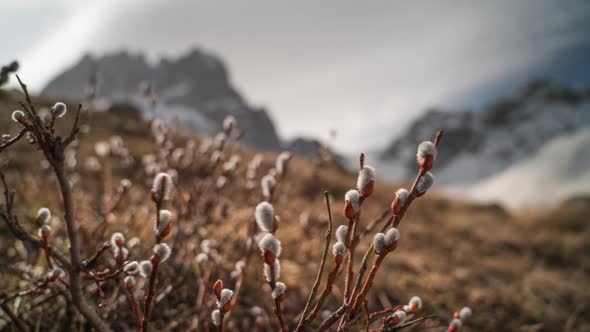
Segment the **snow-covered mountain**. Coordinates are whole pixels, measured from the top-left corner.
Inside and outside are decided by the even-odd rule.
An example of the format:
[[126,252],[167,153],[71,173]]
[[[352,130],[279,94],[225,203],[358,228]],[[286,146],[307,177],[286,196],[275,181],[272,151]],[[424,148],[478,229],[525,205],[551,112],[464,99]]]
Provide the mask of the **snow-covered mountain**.
[[563,135],[569,135],[590,127],[590,88],[571,89],[550,81],[537,80],[527,85],[515,95],[477,111],[464,111],[458,112],[438,110],[432,110],[417,120],[381,154],[381,164],[386,165],[387,172],[381,174],[390,178],[407,177],[415,174],[415,146],[423,140],[430,139],[439,127],[445,131],[444,142],[440,147],[436,168],[436,181],[440,185],[474,184],[502,173],[511,167],[534,157],[546,144]]
[[141,82],[150,81],[155,88],[158,98],[157,114],[161,117],[175,123],[182,127],[195,130],[206,135],[220,130],[223,118],[230,114],[235,116],[240,126],[246,130],[242,143],[264,149],[277,150],[282,146],[273,123],[265,110],[247,104],[231,83],[225,65],[218,57],[197,49],[194,50],[176,60],[162,59],[155,65],[150,65],[142,55],[136,55],[123,52],[97,57],[86,55],[75,65],[56,77],[42,90],[43,95],[75,101],[81,99],[90,78],[95,75],[97,80],[96,97],[99,102],[130,102],[143,110],[148,110],[147,103],[140,90]]

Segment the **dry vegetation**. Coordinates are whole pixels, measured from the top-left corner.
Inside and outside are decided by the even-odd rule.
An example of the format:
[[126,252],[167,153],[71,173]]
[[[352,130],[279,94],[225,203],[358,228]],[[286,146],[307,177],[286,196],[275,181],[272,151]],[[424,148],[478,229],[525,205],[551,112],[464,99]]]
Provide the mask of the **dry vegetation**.
[[[209,318],[217,305],[212,287],[217,279],[234,292],[231,311],[225,314],[225,331],[277,331],[280,326],[272,307],[278,306],[262,273],[264,264],[257,252],[250,256],[248,237],[253,230],[254,208],[263,199],[259,179],[275,167],[276,154],[265,153],[252,183],[247,180],[247,168],[256,153],[228,140],[218,166],[211,166],[212,151],[201,152],[202,139],[179,131],[166,132],[164,142],[155,142],[152,127],[127,106],[119,105],[104,113],[82,112],[79,139],[69,148],[77,153],[68,156],[66,173],[73,186],[73,200],[81,241],[81,259],[91,258],[116,231],[125,234],[129,260],[148,260],[153,249],[156,206],[149,195],[155,173],[175,169],[173,197],[163,205],[174,214],[171,230],[165,241],[173,248],[171,258],[159,265],[150,330],[216,330]],[[419,295],[424,304],[416,318],[433,316],[405,328],[409,330],[445,330],[455,311],[468,304],[475,312],[461,331],[590,331],[590,235],[586,216],[590,215],[590,200],[579,198],[542,211],[510,213],[497,206],[475,204],[437,195],[435,189],[414,202],[399,227],[401,235],[397,249],[385,258],[366,297],[369,313],[406,304],[412,296]],[[347,221],[342,214],[344,194],[356,185],[356,175],[344,173],[337,166],[294,158],[272,195],[274,210],[280,217],[277,235],[282,244],[280,281],[288,285],[281,306],[287,330],[295,330],[317,275],[329,221],[323,193],[329,191],[334,229]],[[0,328],[5,330],[78,331],[91,329],[91,324],[79,312],[69,292],[69,278],[38,288],[50,270],[43,250],[15,238],[3,220],[0,229]],[[39,150],[24,139],[1,152],[0,157],[8,188],[15,193],[12,211],[25,231],[37,238],[36,210],[46,205],[53,213],[49,243],[65,254],[69,246],[62,201],[55,175]],[[139,324],[123,280],[123,273],[114,274],[124,265],[116,260],[112,248],[107,248],[93,264],[82,269],[84,299],[114,331],[137,330]],[[388,210],[399,184],[376,182],[374,193],[362,205],[362,218],[357,222],[360,231]],[[0,91],[0,133],[15,135],[22,126],[10,120],[12,110],[20,108],[21,94]],[[341,268],[324,306],[308,330],[315,329],[343,304],[345,269]],[[360,262],[382,222],[357,244],[354,271],[358,272]],[[57,121],[56,133],[66,137],[74,120],[75,105],[69,105],[69,112]],[[142,311],[145,278],[137,276],[132,289]],[[227,171],[222,186],[223,164],[235,154],[242,156],[235,170]],[[319,291],[323,289],[333,264],[330,246]],[[184,161],[189,141],[195,141],[195,154],[190,163]],[[247,259],[245,273],[236,273],[236,262]],[[364,313],[351,330],[365,330]],[[370,329],[379,329],[386,314],[373,322]],[[39,99],[34,105],[50,107],[55,102]],[[132,187],[121,190],[120,180],[129,178]],[[156,162],[145,163],[146,155],[153,155]],[[185,148],[183,156],[174,152],[177,147]]]

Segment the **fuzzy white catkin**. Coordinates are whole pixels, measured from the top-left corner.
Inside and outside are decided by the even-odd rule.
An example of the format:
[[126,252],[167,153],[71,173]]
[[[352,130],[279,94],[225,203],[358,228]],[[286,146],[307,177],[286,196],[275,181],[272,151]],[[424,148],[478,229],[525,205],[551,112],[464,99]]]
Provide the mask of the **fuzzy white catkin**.
[[102,141],[100,141],[95,143],[94,148],[96,155],[100,157],[105,157],[110,154],[111,150],[109,143]]
[[199,265],[204,266],[208,261],[208,255],[204,253],[199,253],[196,258],[197,261]]
[[[275,261],[273,265],[273,270],[274,278],[275,280],[279,278],[280,278],[281,268],[280,262],[279,259],[275,259]],[[269,282],[271,281],[271,269],[269,265],[265,263],[263,267],[263,271],[266,281]]]
[[156,200],[169,200],[171,192],[173,188],[173,182],[171,177],[168,173],[160,172],[154,179],[152,189]]
[[232,290],[225,288],[221,291],[220,297],[218,301],[218,308],[223,308],[228,301],[232,298],[234,293],[233,292]]
[[37,213],[36,218],[40,223],[45,224],[49,223],[49,222],[51,218],[52,217],[51,212],[47,207],[43,207],[39,209]]
[[201,241],[200,247],[202,252],[206,254],[210,254],[211,252],[211,244],[210,240],[206,239],[205,239]]
[[211,317],[212,321],[215,326],[219,327],[221,323],[221,313],[219,309],[217,309],[212,312]]
[[460,310],[459,319],[463,322],[464,322],[472,315],[472,311],[469,307],[465,307]]
[[422,307],[422,302],[421,298],[417,296],[414,296],[410,299],[409,304],[410,305],[415,304],[420,310]]
[[159,226],[155,225],[154,226],[154,231],[155,231],[157,235],[161,235],[169,224],[171,223],[173,216],[172,218],[172,213],[168,210],[160,210],[159,217]]
[[399,200],[401,204],[401,206],[404,206],[409,196],[409,191],[404,188],[399,188],[401,189],[397,190],[395,194],[396,196]]
[[336,237],[337,241],[344,243],[345,243],[346,239],[346,235],[348,231],[348,227],[344,225],[341,225],[337,228],[336,233]]
[[334,256],[339,255],[344,257],[346,255],[347,249],[343,242],[336,242],[333,246],[333,254]]
[[416,190],[421,194],[427,191],[432,185],[434,181],[433,175],[429,172],[427,172],[427,173],[421,176],[418,181],[416,185]]
[[140,272],[141,276],[145,278],[149,277],[152,271],[153,267],[150,261],[146,260],[142,261],[141,261],[139,265],[140,267]]
[[120,249],[120,253],[123,260],[126,260],[129,254],[129,250],[127,248],[123,247],[118,247],[120,248],[115,249],[118,253]]
[[171,248],[165,243],[159,243],[154,246],[153,251],[160,259],[160,263],[165,261],[170,257],[171,253]]
[[20,118],[21,119],[25,117],[25,113],[24,112],[19,110],[16,110],[12,113],[11,117],[14,122],[20,122]]
[[60,268],[58,267],[54,267],[48,274],[48,278],[53,279],[57,279],[61,278],[65,275],[64,271]]
[[214,144],[216,147],[217,148],[221,148],[225,143],[227,139],[227,136],[223,133],[218,133],[214,138]]
[[242,273],[246,265],[246,263],[242,260],[240,260],[235,263],[235,270],[240,273]]
[[399,310],[393,313],[395,314],[391,315],[398,318],[400,323],[406,320],[407,316],[406,312],[402,311],[404,310]]
[[277,282],[273,291],[272,290],[272,295],[273,299],[276,299],[285,292],[286,288],[286,285],[282,282]]
[[139,272],[140,268],[139,263],[136,261],[132,261],[124,266],[123,270],[126,274],[131,275],[135,275]]
[[216,164],[221,158],[221,152],[217,150],[215,150],[211,155],[210,160],[212,164]]
[[124,278],[124,283],[126,287],[134,287],[136,284],[136,280],[134,276],[129,275]]
[[261,250],[266,250],[270,251],[274,253],[276,257],[279,257],[281,252],[281,244],[279,240],[273,235],[269,233],[268,233],[263,236],[263,237],[258,243]]
[[429,141],[423,141],[418,147],[416,156],[418,163],[421,163],[423,159],[424,158],[429,155],[430,155],[435,159],[436,159],[437,149],[434,143],[433,143]]
[[227,132],[234,128],[236,124],[236,120],[234,116],[230,115],[229,115],[225,117],[223,121],[223,129]]
[[252,306],[249,311],[253,316],[257,316],[262,315],[263,311],[261,307],[257,306]]
[[462,321],[459,319],[453,319],[450,324],[450,326],[456,326],[459,330],[462,326]]
[[124,245],[125,241],[125,238],[123,234],[119,232],[116,232],[112,234],[111,239],[111,244],[113,248],[119,247],[118,246],[117,242],[122,242]]
[[63,117],[67,112],[67,106],[62,102],[58,102],[54,104],[50,111],[53,116],[56,117]]
[[132,186],[132,182],[128,179],[125,178],[120,181],[120,186],[123,190],[127,190]]
[[269,198],[276,183],[276,181],[275,177],[269,174],[264,176],[261,180],[261,187],[264,197]]
[[288,161],[292,158],[292,154],[287,151],[283,151],[285,152],[282,152],[278,155],[275,163],[275,167],[278,175],[283,175],[287,167]]
[[255,219],[258,226],[261,230],[267,232],[271,232],[273,227],[274,211],[273,206],[265,201],[258,204],[255,209]]
[[382,254],[386,252],[387,252],[387,245],[385,241],[385,234],[381,233],[377,233],[374,237],[373,241],[374,245],[374,248],[377,254]]
[[213,144],[211,139],[210,138],[206,138],[204,139],[203,139],[199,147],[199,152],[202,154],[206,154],[211,149],[212,145]]
[[361,196],[358,190],[354,189],[350,189],[352,190],[347,191],[345,195],[345,201],[349,201],[351,204],[353,208],[355,213],[358,213],[360,205],[360,198]]
[[400,234],[397,228],[390,228],[385,234],[384,238],[385,242],[385,245],[388,246],[399,239]]
[[359,172],[357,180],[357,189],[360,191],[368,184],[372,181],[375,181],[376,177],[376,175],[375,168],[370,166],[364,166]]
[[51,232],[51,226],[46,224],[40,227],[38,231],[38,236],[41,237],[45,237],[44,233],[45,234],[50,234]]

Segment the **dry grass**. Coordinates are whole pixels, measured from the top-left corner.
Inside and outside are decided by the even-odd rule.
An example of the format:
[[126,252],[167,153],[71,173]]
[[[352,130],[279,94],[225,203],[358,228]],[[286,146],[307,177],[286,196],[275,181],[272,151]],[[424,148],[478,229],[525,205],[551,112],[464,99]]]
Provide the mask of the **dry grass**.
[[[542,211],[509,213],[496,206],[484,206],[437,195],[435,190],[413,204],[400,228],[401,236],[398,249],[386,259],[367,300],[372,311],[405,303],[412,295],[419,295],[425,302],[424,314],[434,313],[438,317],[420,326],[446,326],[453,311],[468,304],[475,313],[463,331],[590,331],[590,256],[590,225],[586,222],[590,211],[590,200],[579,199]],[[84,245],[81,256],[88,257],[115,231],[122,231],[129,239],[136,236],[142,241],[129,253],[132,259],[147,259],[153,240],[154,208],[149,199],[152,177],[141,168],[141,155],[157,151],[148,126],[126,107],[120,106],[106,113],[89,113],[82,118],[91,128],[91,133],[81,136],[79,166],[70,172],[80,179],[74,186],[75,199]],[[208,317],[214,302],[210,297],[208,309],[197,313],[195,306],[198,290],[195,259],[202,239],[210,239],[221,258],[207,286],[207,291],[218,277],[233,288],[229,273],[243,254],[244,242],[255,206],[261,199],[258,186],[254,191],[246,189],[242,178],[236,177],[220,190],[215,189],[206,171],[200,168],[179,172],[179,184],[169,208],[184,217],[176,222],[171,238],[176,240],[172,262],[161,265],[159,294],[151,326],[156,330],[194,330],[197,315]],[[281,279],[288,287],[283,309],[290,329],[295,327],[297,314],[301,312],[317,273],[327,221],[323,198],[324,189],[332,195],[335,227],[345,222],[341,212],[343,194],[356,183],[356,175],[343,173],[333,166],[318,167],[307,161],[295,158],[286,179],[280,185],[274,209],[281,217],[280,236],[283,246]],[[17,191],[15,211],[26,230],[36,232],[32,220],[38,207],[49,206],[56,216],[61,214],[60,201],[56,193],[56,182],[49,171],[40,169],[42,156],[23,140],[0,155],[10,186]],[[38,296],[20,298],[19,303],[9,303],[23,319],[42,330],[85,330],[83,321],[63,296],[48,293]],[[268,288],[263,279],[261,259],[252,259],[242,294],[227,327],[229,331],[251,331],[254,323],[251,306],[260,306],[266,314],[265,327],[274,332],[278,328],[272,314],[272,303]],[[35,268],[23,263],[23,258],[32,258],[22,244],[13,238],[2,223],[0,227],[0,290],[9,293],[27,286],[22,276],[34,275],[44,269],[45,260],[39,259]],[[101,312],[117,331],[135,329],[132,312],[115,285],[105,283],[103,300],[94,292],[88,297],[93,303],[104,302]],[[90,171],[83,168],[83,158],[94,155],[94,142],[108,139],[114,134],[122,136],[135,161],[132,167],[123,167],[117,159],[103,161],[102,171]],[[361,223],[365,225],[388,206],[398,185],[378,182],[373,196],[364,204]],[[103,193],[112,193],[120,178],[131,178],[133,185],[123,204],[110,214],[103,226],[98,206]],[[12,94],[1,94],[0,99],[0,132],[15,134],[16,126],[8,117],[17,106]],[[326,304],[326,309],[335,310],[341,305],[342,281],[341,277]],[[54,244],[65,250],[65,227],[59,222],[54,222]],[[274,155],[266,152],[259,176],[274,165]],[[242,173],[254,151],[242,149]],[[189,134],[177,132],[173,140],[183,146]],[[371,241],[367,237],[359,245],[357,262]],[[0,328],[10,330],[10,320],[0,315]],[[310,215],[309,225],[305,227],[299,222],[302,212]],[[109,254],[100,260],[103,267],[113,264]],[[72,114],[68,114],[62,124],[70,124]],[[108,162],[113,173],[103,171]],[[204,162],[208,157],[198,155]]]

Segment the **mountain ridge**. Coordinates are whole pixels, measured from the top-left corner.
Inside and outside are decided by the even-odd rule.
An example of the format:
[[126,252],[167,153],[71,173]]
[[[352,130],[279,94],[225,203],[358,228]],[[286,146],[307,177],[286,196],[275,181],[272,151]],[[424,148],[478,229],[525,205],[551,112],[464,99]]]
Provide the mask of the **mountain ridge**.
[[403,134],[380,153],[379,157],[382,163],[389,164],[391,178],[407,176],[415,169],[415,151],[410,147],[429,137],[439,128],[445,130],[444,143],[440,147],[441,152],[437,160],[437,182],[441,184],[459,184],[473,183],[500,173],[510,167],[531,157],[548,142],[559,136],[572,133],[590,126],[590,88],[573,89],[552,81],[539,79],[530,82],[514,95],[491,104],[479,111],[447,111],[439,109],[432,109],[413,122]]
[[146,110],[147,102],[142,96],[139,88],[142,82],[149,81],[155,87],[158,98],[156,112],[166,120],[176,122],[179,126],[205,134],[211,134],[220,130],[223,118],[233,114],[242,128],[247,129],[243,139],[243,144],[269,150],[280,150],[282,144],[275,127],[268,113],[264,108],[248,105],[233,85],[224,62],[218,57],[199,49],[195,48],[176,59],[162,58],[155,64],[149,64],[142,54],[135,54],[123,51],[97,56],[86,54],[74,65],[52,79],[42,90],[43,95],[70,100],[80,100],[85,94],[86,84],[94,74],[96,81],[95,97],[97,101],[108,102],[130,102],[142,110]]

